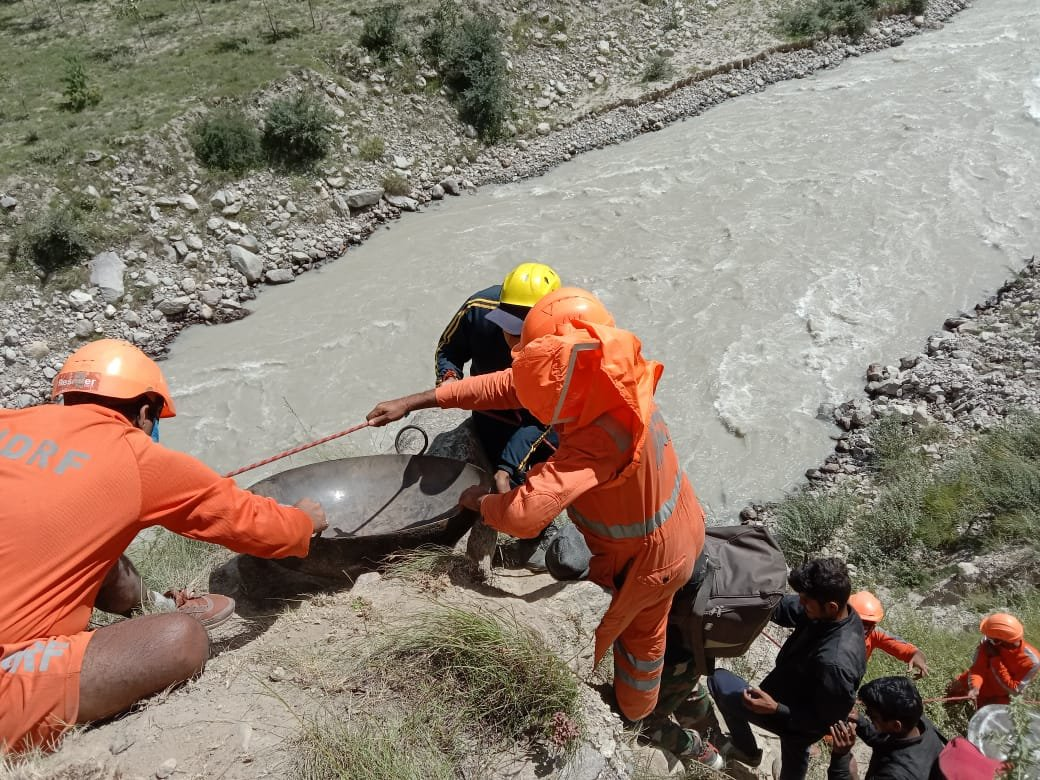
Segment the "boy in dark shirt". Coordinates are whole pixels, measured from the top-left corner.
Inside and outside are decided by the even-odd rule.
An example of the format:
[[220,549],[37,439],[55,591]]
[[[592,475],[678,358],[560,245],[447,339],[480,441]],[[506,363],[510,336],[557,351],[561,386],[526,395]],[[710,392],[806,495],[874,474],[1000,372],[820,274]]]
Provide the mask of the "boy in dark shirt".
[[773,623],[795,629],[777,655],[775,667],[757,688],[725,669],[717,669],[709,679],[708,688],[731,733],[716,744],[724,757],[756,768],[763,757],[751,729],[750,723],[778,735],[781,743],[781,780],[804,780],[809,764],[809,746],[827,734],[834,721],[845,717],[853,707],[866,664],[862,621],[848,603],[852,588],[845,563],[835,558],[813,560],[789,573],[788,583],[797,594],[783,597],[773,614]]
[[938,768],[938,757],[946,741],[923,715],[922,699],[913,682],[909,678],[893,676],[875,679],[860,689],[859,696],[866,710],[866,716],[852,716],[854,722],[840,721],[830,728],[833,739],[832,758],[827,780],[848,780],[850,776],[850,752],[857,736],[872,749],[872,756],[864,780],[941,780],[942,776]]

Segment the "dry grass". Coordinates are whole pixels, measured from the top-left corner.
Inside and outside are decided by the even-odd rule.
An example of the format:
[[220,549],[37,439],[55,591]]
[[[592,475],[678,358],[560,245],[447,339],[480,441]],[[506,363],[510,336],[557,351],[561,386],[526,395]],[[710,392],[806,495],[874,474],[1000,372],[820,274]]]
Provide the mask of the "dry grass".
[[[511,621],[450,607],[433,607],[425,613],[384,626],[383,635],[366,649],[335,646],[277,654],[265,662],[281,661],[299,680],[324,691],[349,690],[350,695],[326,702],[322,714],[303,720],[293,751],[293,776],[303,778],[440,778],[494,775],[491,765],[518,744],[530,740],[549,756],[570,747],[558,738],[559,722],[579,723],[578,682],[567,666],[547,648],[539,636]],[[357,666],[344,672],[343,657],[357,658]],[[331,687],[331,668],[344,678]],[[338,664],[329,663],[331,656],[340,659]]]

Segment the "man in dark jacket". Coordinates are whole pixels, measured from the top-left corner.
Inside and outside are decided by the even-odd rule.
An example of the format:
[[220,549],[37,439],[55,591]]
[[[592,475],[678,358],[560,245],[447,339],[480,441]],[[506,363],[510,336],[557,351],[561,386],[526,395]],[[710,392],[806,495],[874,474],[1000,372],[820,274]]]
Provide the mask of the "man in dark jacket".
[[866,716],[850,716],[851,722],[841,720],[832,726],[833,748],[828,780],[850,780],[851,750],[857,736],[872,749],[872,756],[864,780],[941,780],[942,775],[938,767],[938,758],[946,742],[930,721],[923,717],[923,702],[915,685],[907,677],[882,677],[865,684],[858,693],[866,711]]
[[[544,264],[527,262],[512,269],[502,283],[479,291],[470,296],[454,315],[439,339],[435,355],[436,385],[460,380],[465,376],[464,366],[469,363],[471,377],[508,369],[512,362],[511,349],[519,340],[524,318],[532,306],[545,295],[560,287],[560,278],[552,268]],[[472,418],[474,431],[492,468],[497,491],[504,494],[524,482],[527,470],[532,466],[549,458],[557,438],[524,409],[474,411]],[[517,542],[511,558],[526,561],[529,568],[544,569],[544,545],[556,530],[554,525],[537,539]]]
[[725,758],[756,767],[763,757],[750,727],[752,723],[781,737],[781,780],[802,780],[807,773],[810,746],[826,734],[833,723],[847,717],[856,700],[856,692],[866,667],[862,622],[856,613],[848,607],[851,585],[845,563],[837,558],[814,560],[791,572],[787,582],[798,595],[783,597],[771,620],[778,625],[795,629],[777,655],[775,667],[757,688],[725,669],[717,670],[709,680],[709,689],[731,733],[717,744]]

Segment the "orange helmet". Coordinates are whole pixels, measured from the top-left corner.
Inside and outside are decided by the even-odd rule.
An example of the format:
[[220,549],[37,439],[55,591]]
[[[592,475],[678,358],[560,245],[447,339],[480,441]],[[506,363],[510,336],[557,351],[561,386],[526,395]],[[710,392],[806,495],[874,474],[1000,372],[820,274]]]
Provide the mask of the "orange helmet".
[[980,632],[988,638],[1008,642],[1016,642],[1022,640],[1024,635],[1024,628],[1018,619],[1007,613],[994,613],[984,618],[980,624]]
[[879,623],[884,617],[884,609],[878,598],[872,593],[868,591],[860,591],[851,595],[848,602],[850,605],[864,622]]
[[163,407],[159,417],[166,418],[175,417],[175,408],[165,379],[158,365],[138,348],[126,341],[113,339],[102,339],[86,345],[72,354],[54,379],[51,394],[52,400],[67,392],[84,393],[107,398],[127,400],[150,394],[162,399]]
[[556,333],[560,325],[578,320],[610,326],[614,326],[614,319],[599,299],[590,292],[576,287],[562,287],[541,298],[531,309],[524,320],[520,343],[521,348],[540,337]]

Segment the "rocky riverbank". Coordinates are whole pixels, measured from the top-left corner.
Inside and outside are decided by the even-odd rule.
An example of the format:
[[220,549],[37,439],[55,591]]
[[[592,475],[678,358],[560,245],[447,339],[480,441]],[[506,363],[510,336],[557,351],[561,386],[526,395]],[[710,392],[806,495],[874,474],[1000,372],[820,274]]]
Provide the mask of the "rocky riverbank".
[[[69,352],[88,340],[105,336],[127,338],[158,357],[181,329],[195,323],[214,323],[245,317],[247,303],[266,287],[292,282],[297,275],[340,257],[386,222],[480,186],[536,176],[582,152],[620,142],[785,79],[800,78],[860,54],[899,45],[906,37],[940,24],[967,5],[963,0],[932,0],[927,18],[888,17],[856,43],[834,37],[804,48],[778,47],[766,38],[751,40],[758,53],[708,46],[716,62],[720,51],[744,55],[682,80],[678,85],[649,93],[618,88],[595,97],[574,98],[570,85],[584,78],[586,93],[594,96],[600,83],[624,80],[647,52],[660,50],[652,31],[667,22],[642,10],[642,39],[623,41],[615,16],[585,26],[567,51],[595,51],[594,66],[569,61],[557,47],[534,46],[516,54],[514,67],[538,96],[523,101],[552,121],[533,122],[509,142],[480,150],[448,121],[421,122],[431,106],[415,95],[391,112],[372,112],[388,152],[380,163],[326,168],[308,182],[264,172],[233,183],[211,183],[196,166],[185,138],[195,112],[174,122],[162,136],[144,140],[141,154],[122,157],[89,152],[79,164],[79,195],[108,203],[108,214],[130,238],[96,255],[84,271],[87,281],[71,290],[41,288],[32,278],[0,285],[5,302],[0,319],[0,403],[21,408],[47,399],[51,380]],[[12,178],[1,185],[0,206],[9,217],[0,241],[9,240],[11,227],[59,191],[54,185]],[[322,91],[338,115],[353,97],[331,79],[305,71],[271,89],[256,102],[262,104],[275,94],[303,87]],[[363,55],[350,62],[366,93],[394,103],[384,77]],[[387,162],[414,187],[408,195],[387,194],[381,186],[358,186],[379,181]],[[704,34],[691,32],[692,24],[679,19],[675,36],[664,36],[677,58]]]

